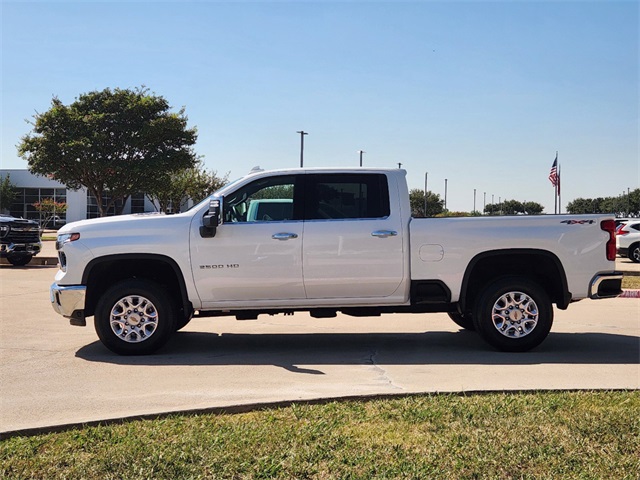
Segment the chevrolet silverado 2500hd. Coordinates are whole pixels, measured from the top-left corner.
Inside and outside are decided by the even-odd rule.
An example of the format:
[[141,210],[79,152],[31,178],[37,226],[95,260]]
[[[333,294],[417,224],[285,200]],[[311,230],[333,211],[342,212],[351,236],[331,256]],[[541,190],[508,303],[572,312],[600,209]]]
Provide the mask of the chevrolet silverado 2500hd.
[[561,310],[580,299],[613,297],[620,294],[622,275],[615,271],[616,248],[613,215],[560,215],[412,219],[404,169],[299,169],[255,172],[225,187],[187,212],[174,215],[146,214],[113,217],[74,222],[60,229],[57,241],[60,267],[50,291],[52,307],[74,325],[86,325],[86,317],[93,316],[97,335],[107,347],[118,354],[145,354],[155,351],[194,317],[233,315],[240,319],[253,319],[259,315],[308,311],[314,317],[334,317],[338,311],[353,316],[375,316],[385,313],[410,313],[447,312],[458,325],[476,331],[491,345],[504,351],[527,351],[545,340],[553,323],[553,303]]

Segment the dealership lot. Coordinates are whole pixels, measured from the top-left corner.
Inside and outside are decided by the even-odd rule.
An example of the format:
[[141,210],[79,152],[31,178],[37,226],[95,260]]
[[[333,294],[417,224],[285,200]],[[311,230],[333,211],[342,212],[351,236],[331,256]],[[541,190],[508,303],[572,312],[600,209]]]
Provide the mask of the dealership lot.
[[261,316],[255,321],[237,321],[233,319],[195,319],[156,355],[147,357],[119,357],[106,350],[98,341],[90,322],[87,328],[72,327],[50,308],[48,292],[56,267],[35,265],[19,268],[0,266],[0,382],[2,389],[0,408],[0,432],[5,432],[169,412],[218,408],[265,403],[365,395],[382,395],[421,392],[458,392],[545,389],[640,389],[640,300],[629,298],[579,302],[565,311],[557,311],[554,326],[548,339],[537,350],[519,355],[493,351],[473,333],[461,331],[443,314],[415,315],[389,315],[376,318],[354,318],[314,319],[303,313],[290,316]]

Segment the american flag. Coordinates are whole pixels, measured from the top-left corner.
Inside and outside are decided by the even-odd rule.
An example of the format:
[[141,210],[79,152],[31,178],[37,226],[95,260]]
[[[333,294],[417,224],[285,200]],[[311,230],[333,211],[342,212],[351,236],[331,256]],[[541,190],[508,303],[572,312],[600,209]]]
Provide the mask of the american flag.
[[554,187],[558,187],[559,185],[558,164],[558,159],[556,154],[556,157],[553,163],[548,177]]

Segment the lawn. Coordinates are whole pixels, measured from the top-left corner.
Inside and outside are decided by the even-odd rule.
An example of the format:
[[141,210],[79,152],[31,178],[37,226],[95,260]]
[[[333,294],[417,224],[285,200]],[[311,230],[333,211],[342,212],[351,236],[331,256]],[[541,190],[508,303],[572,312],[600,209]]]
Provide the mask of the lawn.
[[178,415],[154,420],[143,420],[27,437],[13,437],[0,442],[0,478],[89,478],[114,479],[167,478],[291,479],[454,478],[462,479],[489,478],[638,479],[640,475],[640,391],[626,392],[562,392],[498,393],[479,395],[417,395],[391,399],[333,402],[315,405],[300,404],[239,414]]

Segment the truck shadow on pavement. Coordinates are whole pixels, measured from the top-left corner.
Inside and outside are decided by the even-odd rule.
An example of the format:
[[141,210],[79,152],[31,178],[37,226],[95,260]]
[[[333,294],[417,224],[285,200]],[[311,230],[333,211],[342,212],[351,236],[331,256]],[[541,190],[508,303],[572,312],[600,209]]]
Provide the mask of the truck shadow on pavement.
[[523,353],[508,353],[496,351],[484,343],[478,335],[472,332],[383,333],[299,334],[222,334],[181,331],[164,347],[154,355],[129,357],[116,355],[108,350],[98,341],[78,349],[76,356],[87,361],[124,365],[147,365],[170,366],[209,365],[213,366],[236,365],[276,365],[296,373],[323,374],[319,370],[297,367],[301,365],[357,365],[366,364],[389,365],[511,365],[567,364],[640,364],[640,339],[635,336],[599,333],[551,333],[542,345],[532,351]]

